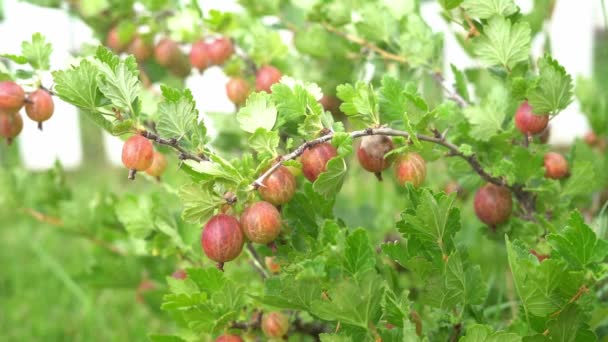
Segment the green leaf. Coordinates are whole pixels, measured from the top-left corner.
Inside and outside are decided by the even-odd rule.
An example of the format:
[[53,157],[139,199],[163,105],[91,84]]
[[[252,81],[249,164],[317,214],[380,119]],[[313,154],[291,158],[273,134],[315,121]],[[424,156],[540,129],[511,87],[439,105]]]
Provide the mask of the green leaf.
[[55,86],[54,91],[61,99],[78,107],[87,110],[93,114],[101,116],[101,113],[98,114],[96,108],[101,106],[103,95],[98,88],[97,83],[97,76],[100,74],[98,68],[88,60],[84,60],[77,66],[73,66],[71,69],[53,72]]
[[320,341],[323,342],[352,342],[352,338],[343,334],[334,334],[324,333],[319,335]]
[[407,238],[412,237],[429,246],[429,249],[439,250],[443,256],[448,256],[453,248],[453,236],[460,228],[460,217],[458,208],[454,207],[455,194],[447,195],[440,193],[433,195],[428,189],[423,189],[419,191],[419,203],[414,207],[405,210],[402,214],[402,220],[397,223],[398,230]]
[[343,184],[347,169],[345,160],[339,156],[328,161],[325,172],[321,173],[313,185],[315,191],[327,198],[332,197],[339,192]]
[[349,133],[343,132],[338,132],[333,135],[331,142],[332,144],[336,148],[338,152],[338,156],[346,157],[352,153],[353,145],[353,140]]
[[[445,263],[445,293],[443,298],[441,307],[450,307],[457,303],[463,307],[466,305],[479,305],[483,303],[487,294],[487,290],[484,282],[482,278],[480,267],[478,266],[471,267],[464,264],[459,252],[456,252],[449,256],[447,263]],[[450,305],[451,302],[455,304]]]
[[588,318],[579,306],[574,304],[570,304],[561,311],[558,317],[552,320],[547,323],[548,337],[553,341],[596,341],[597,337],[587,324]]
[[376,323],[379,319],[381,315],[381,302],[384,295],[385,287],[385,281],[371,270],[360,276],[359,281],[354,281],[351,279],[346,279],[337,283],[328,290],[328,296],[332,301],[318,299],[313,300],[311,313],[326,321],[337,321],[366,329],[368,329],[370,323]]
[[468,327],[465,334],[460,340],[460,342],[519,342],[523,339],[518,335],[514,333],[500,331],[495,333],[490,326],[478,324],[475,324]]
[[388,42],[390,37],[397,26],[393,17],[385,14],[389,11],[387,9],[378,4],[365,3],[360,9],[360,16],[366,20],[361,20],[354,24],[359,35],[368,40],[375,41],[384,41]]
[[206,18],[204,18],[204,22],[210,30],[217,32],[222,32],[228,28],[232,24],[233,20],[233,13],[226,12],[222,12],[215,9],[210,9]]
[[254,133],[249,139],[249,143],[250,147],[258,153],[258,159],[263,160],[277,155],[277,148],[279,144],[280,140],[278,133],[275,131],[269,131],[264,128],[258,128]]
[[287,309],[292,309],[310,311],[314,300],[320,298],[322,294],[322,290],[320,282],[312,282],[308,280],[297,280],[291,276],[286,275],[281,277],[273,277],[266,280],[264,295],[262,298],[257,298],[264,303],[278,308]]
[[382,302],[383,312],[383,319],[395,326],[402,327],[404,326],[404,322],[408,321],[410,316],[410,302],[408,298],[409,291],[404,291],[398,296],[391,290],[386,289],[384,297]]
[[470,98],[468,88],[466,75],[461,71],[454,65],[450,63],[450,66],[455,78],[455,82],[454,87],[457,93],[462,96],[462,98],[466,100],[468,102],[470,102]]
[[237,114],[237,120],[242,130],[246,132],[253,133],[259,128],[263,128],[269,131],[274,127],[277,117],[277,109],[271,99],[271,95],[264,92],[259,92],[257,93],[252,93],[248,98],[245,106],[241,107]]
[[464,0],[462,6],[467,12],[469,16],[482,19],[488,19],[495,15],[506,17],[510,16],[518,11],[518,7],[513,0]]
[[146,238],[154,229],[154,207],[150,197],[137,197],[133,195],[127,195],[120,200],[116,205],[116,214],[119,221],[123,224],[130,235],[136,238]]
[[346,240],[344,268],[350,275],[354,277],[358,274],[371,270],[375,265],[375,254],[370,243],[367,232],[362,229],[357,229],[348,236]]
[[353,124],[359,127],[375,125],[379,124],[378,104],[377,103],[376,97],[371,86],[361,82],[357,82],[355,86],[348,84],[342,84],[337,87],[337,96],[344,102],[340,105],[340,109],[349,117]]
[[483,61],[490,66],[499,65],[509,70],[513,68],[518,63],[527,60],[529,55],[531,39],[531,31],[528,23],[524,21],[516,23],[512,25],[510,20],[498,16],[494,16],[488,21],[488,25],[484,26],[484,31],[483,35],[474,39],[475,52],[479,57]]
[[464,0],[439,0],[440,5],[446,10],[450,10],[460,6],[463,1]]
[[597,181],[593,165],[590,161],[575,160],[571,169],[571,174],[564,184],[560,195],[563,197],[567,197],[587,194],[593,190]]
[[464,114],[472,126],[471,135],[474,138],[483,141],[487,141],[501,131],[508,106],[508,92],[503,86],[495,85],[489,94],[479,106],[469,106],[464,109]]
[[577,212],[573,212],[568,221],[568,225],[562,232],[550,234],[547,239],[556,252],[570,263],[574,267],[579,268],[583,268],[591,263],[599,263],[605,260],[608,255],[608,241],[599,239],[591,228],[585,224],[583,217]]
[[[441,52],[442,40],[441,35],[435,35],[426,22],[417,14],[412,14],[405,17],[407,18],[398,40],[401,55],[407,57],[407,63],[414,67],[424,66],[430,64],[439,59],[439,55]],[[383,12],[382,17],[387,17]]]
[[185,342],[187,341],[177,336],[167,335],[158,335],[154,334],[149,336],[150,341],[153,342]]
[[198,122],[199,111],[196,108],[196,104],[189,89],[181,90],[165,86],[161,86],[164,101],[159,104],[158,109],[159,118],[156,127],[159,133],[165,138],[173,138],[185,142],[187,147],[195,147],[202,144],[206,133],[206,129],[203,122]]
[[249,56],[258,66],[270,64],[273,60],[283,58],[288,52],[288,48],[283,42],[277,30],[267,28],[261,25],[256,25],[250,28],[250,35],[252,42],[251,44],[252,48],[249,52]]
[[384,75],[381,81],[381,87],[379,90],[379,105],[381,116],[381,121],[389,123],[393,121],[401,120],[404,114],[407,110],[407,99],[404,95],[404,87],[400,81],[395,78],[388,75]]
[[507,237],[507,255],[517,293],[522,303],[526,317],[532,315],[544,317],[558,310],[567,303],[577,291],[583,282],[583,275],[579,272],[567,271],[564,263],[553,258],[546,260],[539,264],[538,260],[518,241],[511,242]]
[[138,99],[140,90],[139,77],[139,70],[135,59],[132,55],[122,61],[107,48],[100,46],[97,51],[96,57],[102,62],[98,70],[97,80],[99,89],[112,103],[115,107],[124,112],[128,112],[130,116],[135,116],[139,115],[138,108],[135,103]]
[[536,87],[529,92],[528,96],[528,100],[535,113],[542,114],[551,113],[555,114],[566,108],[573,101],[573,86],[571,77],[559,63],[548,55],[539,60],[538,64],[540,72],[539,79]]
[[22,65],[23,65],[28,63],[28,59],[24,56],[17,55],[11,54],[0,54],[0,57],[8,59],[15,63]]
[[21,44],[22,50],[22,54],[27,60],[34,69],[41,70],[50,70],[50,56],[52,52],[52,45],[49,43],[47,43],[45,38],[42,34],[38,33],[34,33],[32,36],[31,42],[25,41]]
[[225,203],[225,200],[213,190],[212,185],[206,185],[189,184],[181,187],[179,191],[179,196],[184,207],[183,217],[185,221],[194,222],[206,222],[215,212],[215,210]]

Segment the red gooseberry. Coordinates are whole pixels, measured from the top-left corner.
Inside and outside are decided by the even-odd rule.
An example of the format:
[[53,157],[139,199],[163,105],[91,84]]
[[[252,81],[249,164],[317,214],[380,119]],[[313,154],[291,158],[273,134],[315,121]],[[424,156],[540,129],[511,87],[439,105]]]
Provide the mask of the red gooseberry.
[[250,91],[249,85],[245,79],[238,77],[234,77],[236,78],[232,78],[227,82],[226,87],[227,96],[235,105],[240,106],[245,103]]
[[547,127],[549,119],[549,115],[537,115],[533,113],[533,109],[526,100],[518,108],[515,115],[515,124],[518,129],[523,133],[532,135],[540,133]]
[[403,155],[400,155],[395,162],[395,172],[397,181],[400,185],[404,185],[409,182],[415,187],[419,187],[424,181],[426,177],[426,163],[422,156],[414,151]]
[[47,91],[43,89],[38,89],[30,94],[28,97],[28,100],[25,106],[26,113],[29,118],[38,123],[38,128],[42,130],[42,122],[46,121],[53,115],[54,111],[54,103],[51,94]]
[[18,112],[23,106],[25,102],[25,93],[22,88],[16,83],[12,81],[0,81],[0,114],[12,114]]
[[256,75],[256,91],[264,91],[271,94],[271,86],[276,83],[280,81],[282,74],[279,70],[272,66],[267,65],[260,68]]
[[219,263],[229,262],[239,256],[243,247],[244,239],[241,227],[237,219],[232,216],[225,214],[219,214],[212,217],[204,226],[201,238],[201,244],[205,254],[211,259]]
[[254,203],[245,209],[242,214],[240,220],[243,232],[248,239],[253,242],[263,244],[267,244],[271,242],[279,235],[281,228],[281,217],[279,211],[270,203],[264,201],[260,201]]
[[302,170],[303,174],[309,181],[314,182],[321,173],[325,171],[329,160],[337,156],[337,149],[329,143],[320,143],[306,149],[301,156]]
[[483,222],[489,225],[494,226],[506,222],[510,217],[512,209],[512,197],[510,192],[507,188],[489,183],[479,189],[476,194],[474,200],[474,207],[477,217]]
[[274,205],[281,205],[287,203],[295,195],[296,189],[296,180],[294,176],[286,166],[280,166],[275,171],[265,178],[258,190],[261,197],[266,201]]
[[568,175],[568,164],[565,158],[561,154],[553,152],[548,152],[544,157],[545,177],[553,179],[560,179]]

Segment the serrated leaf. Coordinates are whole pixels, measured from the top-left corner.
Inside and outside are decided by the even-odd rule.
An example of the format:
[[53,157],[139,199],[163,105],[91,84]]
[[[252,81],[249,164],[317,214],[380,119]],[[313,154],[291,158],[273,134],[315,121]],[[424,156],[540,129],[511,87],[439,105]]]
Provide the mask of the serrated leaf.
[[538,260],[518,241],[512,242],[507,239],[507,253],[509,264],[514,281],[515,288],[518,295],[521,300],[525,315],[546,316],[556,311],[566,304],[578,290],[583,281],[583,273],[567,271],[563,262],[552,258],[544,261],[539,264]]
[[446,10],[450,10],[455,8],[459,6],[464,1],[462,0],[439,0],[440,5]]
[[42,34],[38,33],[34,33],[32,36],[31,42],[25,41],[21,44],[22,50],[22,54],[27,60],[34,69],[41,70],[50,70],[50,56],[52,52],[52,45],[49,43],[47,43],[45,38]]
[[206,133],[206,129],[203,122],[198,122],[199,111],[196,108],[196,104],[189,89],[181,90],[165,86],[161,86],[161,88],[164,99],[158,106],[158,113],[159,117],[156,127],[159,133],[165,138],[173,138],[186,143],[188,147],[195,147],[203,142]]
[[513,68],[518,63],[527,60],[530,51],[531,35],[531,31],[528,23],[523,21],[512,24],[510,20],[497,16],[493,16],[488,22],[484,29],[483,35],[474,39],[475,52],[480,59],[490,66],[499,65],[509,70]]
[[342,110],[356,126],[361,127],[376,125],[380,123],[377,100],[375,95],[371,86],[361,82],[357,82],[355,86],[348,84],[342,84],[337,87],[337,95],[343,102],[340,106],[340,110]]
[[374,252],[371,246],[367,232],[362,229],[357,229],[347,237],[344,255],[344,268],[350,275],[354,277],[358,274],[371,270],[375,265],[375,257]]
[[573,101],[573,86],[571,77],[559,63],[548,55],[541,58],[538,63],[540,72],[537,86],[530,91],[528,95],[528,100],[535,113],[542,114],[551,113],[555,114],[564,109]]
[[154,229],[153,203],[149,197],[137,197],[133,195],[127,195],[118,202],[116,204],[116,215],[119,221],[123,224],[130,235],[136,238],[146,238]]
[[339,156],[328,161],[325,172],[321,173],[313,185],[315,191],[327,198],[335,196],[339,191],[343,184],[347,169],[345,160]]
[[0,57],[8,59],[15,63],[22,65],[23,65],[28,63],[28,59],[24,56],[17,55],[13,54],[0,54]]
[[225,201],[221,196],[214,192],[211,185],[203,185],[192,184],[188,185],[185,185],[179,189],[179,196],[184,207],[183,217],[185,221],[194,222],[206,222]]
[[464,0],[461,5],[467,12],[469,16],[482,19],[488,19],[495,15],[507,17],[517,12],[518,8],[513,0]]
[[117,56],[111,55],[111,51],[101,45],[98,49],[96,56],[102,62],[99,67],[99,73],[97,76],[97,81],[99,89],[104,96],[110,100],[115,107],[124,112],[128,112],[130,116],[135,116],[139,115],[138,107],[134,105],[138,98],[140,90],[139,77],[139,71],[135,58],[132,56],[127,57],[124,61],[119,60]]
[[594,168],[592,163],[588,161],[579,161],[577,159],[571,169],[572,173],[565,183],[560,195],[563,197],[575,196],[579,195],[586,194],[593,190],[596,181]]
[[345,157],[352,153],[353,145],[353,140],[349,133],[343,132],[334,133],[331,141],[332,145],[336,148],[338,152],[338,156]]
[[400,81],[395,78],[385,74],[382,79],[378,97],[382,122],[386,122],[388,123],[402,119],[403,116],[407,109],[407,99],[404,95],[404,88]]
[[370,324],[375,322],[381,317],[381,303],[385,289],[385,284],[382,278],[381,278],[372,271],[369,271],[361,276],[359,281],[354,281],[347,279],[340,282],[331,287],[327,292],[332,301],[318,299],[312,301],[312,313],[322,319],[329,321],[337,321],[366,329]]
[[258,159],[262,160],[277,155],[277,148],[279,144],[280,140],[278,133],[275,131],[269,131],[264,128],[258,128],[254,133],[249,139],[249,144],[251,148],[258,153]]
[[78,66],[74,66],[70,69],[53,72],[53,76],[55,85],[54,90],[57,95],[63,100],[80,108],[85,109],[93,113],[97,113],[96,108],[100,106],[104,95],[99,90],[97,84],[97,78],[99,71],[97,67],[88,60],[83,60]]
[[479,105],[466,107],[463,112],[465,116],[472,126],[471,135],[474,138],[483,141],[487,141],[501,131],[504,120],[506,116],[506,112],[508,105],[508,92],[501,86],[495,85],[486,99]]
[[574,267],[579,268],[583,268],[589,264],[602,262],[608,255],[608,242],[598,238],[592,229],[586,225],[581,214],[577,212],[573,212],[569,218],[568,225],[562,232],[550,234],[547,238],[548,241],[555,250]]
[[500,332],[494,332],[491,327],[484,325],[479,324],[475,324],[468,327],[465,334],[460,340],[462,342],[519,342],[523,339],[518,335],[514,333],[506,332],[498,331]]
[[237,114],[237,120],[242,130],[246,132],[253,133],[259,128],[263,128],[269,131],[274,127],[277,117],[277,109],[270,96],[271,95],[264,92],[252,93],[248,98],[245,106],[241,107]]
[[442,255],[447,256],[453,248],[453,235],[460,229],[459,214],[459,210],[454,207],[455,194],[447,195],[441,193],[433,195],[428,189],[423,189],[419,191],[419,203],[413,208],[408,209],[402,213],[402,220],[397,223],[398,230],[407,237],[411,236],[426,244],[433,249],[440,251]]
[[454,75],[455,81],[455,82],[454,86],[457,93],[464,99],[468,102],[470,102],[470,98],[468,88],[466,75],[461,71],[453,64],[450,64],[451,69]]

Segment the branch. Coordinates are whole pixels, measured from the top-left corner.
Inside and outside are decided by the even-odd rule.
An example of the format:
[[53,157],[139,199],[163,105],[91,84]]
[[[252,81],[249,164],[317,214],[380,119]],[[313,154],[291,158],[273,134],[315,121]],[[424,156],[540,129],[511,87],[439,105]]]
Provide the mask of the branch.
[[362,38],[343,32],[332,26],[326,23],[322,23],[323,27],[328,31],[344,38],[349,41],[362,46],[371,50],[377,53],[382,57],[387,60],[394,61],[403,64],[408,64],[407,58],[392,53],[385,50]]
[[[486,181],[501,186],[505,186],[514,191],[517,190],[523,191],[523,187],[517,185],[509,186],[504,179],[490,175],[482,166],[475,154],[467,155],[460,151],[457,146],[447,141],[443,135],[433,136],[418,134],[415,136],[420,140],[437,144],[445,147],[449,150],[448,155],[461,157],[470,164],[473,169]],[[333,138],[333,133],[329,133],[318,138],[304,143],[289,154],[277,158],[277,162],[255,180],[250,186],[255,189],[260,187],[265,179],[282,165],[285,161],[295,159],[303,153],[307,148],[329,141]],[[351,138],[355,139],[360,137],[374,135],[399,136],[409,138],[410,134],[406,132],[390,128],[369,128],[364,130],[354,131],[350,133]]]
[[[376,45],[360,37],[343,32],[336,28],[326,23],[322,23],[323,27],[328,31],[346,39],[351,42],[367,48],[379,54],[382,58],[404,64],[409,64],[407,58],[392,53],[379,47]],[[432,71],[431,74],[436,83],[443,89],[449,99],[457,103],[460,107],[464,107],[468,105],[467,101],[456,91],[451,89],[444,84],[444,78],[440,72]]]
[[202,154],[200,155],[196,155],[188,151],[179,145],[178,140],[174,138],[166,139],[161,137],[155,133],[147,130],[144,130],[139,133],[146,138],[159,144],[168,146],[174,149],[179,152],[179,159],[184,160],[188,159],[198,161],[209,161],[208,157]]
[[246,247],[248,252],[252,259],[252,263],[257,272],[259,273],[262,279],[266,279],[268,278],[268,274],[264,266],[264,264],[261,258],[251,243],[247,243]]
[[103,248],[112,253],[121,256],[125,256],[126,254],[111,244],[101,239],[99,239],[89,234],[84,231],[78,230],[79,231],[73,230],[65,229],[63,221],[59,218],[47,215],[41,212],[31,208],[23,208],[22,211],[26,214],[39,221],[40,222],[48,224],[55,227],[65,233],[79,236],[88,240],[92,243],[98,246]]
[[[328,332],[329,328],[325,324],[318,322],[302,322],[300,318],[296,316],[296,317],[290,327],[290,333],[299,333],[309,335],[314,337],[318,339],[318,337],[321,333]],[[252,320],[248,322],[237,321],[233,321],[229,327],[231,329],[238,329],[246,331],[251,330],[260,329],[262,323],[263,313],[257,312],[253,316]]]

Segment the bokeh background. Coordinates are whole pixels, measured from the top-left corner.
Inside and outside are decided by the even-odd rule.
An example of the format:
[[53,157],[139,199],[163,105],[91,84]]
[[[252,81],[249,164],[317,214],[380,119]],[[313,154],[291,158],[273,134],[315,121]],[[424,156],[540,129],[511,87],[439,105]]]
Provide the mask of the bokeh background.
[[[149,332],[169,332],[174,328],[170,319],[160,312],[153,299],[144,303],[138,290],[146,276],[140,272],[139,264],[117,266],[112,278],[116,283],[109,287],[96,283],[90,276],[95,266],[93,251],[96,247],[86,239],[59,231],[54,225],[39,222],[18,211],[10,212],[0,211],[0,329],[0,341],[142,341]],[[11,148],[0,146],[0,161],[4,172],[15,167],[32,171],[30,186],[40,192],[31,196],[54,196],[35,184],[52,181],[67,182],[84,201],[91,201],[90,194],[102,192],[139,193],[150,191],[151,181],[128,182],[120,161],[121,141],[104,133],[67,104],[57,103],[55,115],[41,134],[32,122],[26,119],[23,133]],[[557,0],[554,17],[545,28],[551,41],[545,41],[546,34],[536,37],[533,45],[538,56],[548,45],[557,60],[575,77],[595,77],[608,82],[608,38],[601,0]],[[76,18],[68,16],[65,11],[39,7],[15,0],[0,0],[0,53],[18,53],[21,41],[29,39],[34,32],[42,32],[53,45],[52,63],[54,69],[67,67],[73,59],[71,52],[79,50],[82,45],[95,43],[91,30]],[[342,192],[336,206],[336,213],[350,225],[376,228],[381,232],[391,227],[400,204],[399,195],[390,181],[371,186],[372,176],[355,169],[350,174]],[[212,132],[231,132],[234,107],[225,95],[226,77],[217,66],[202,74],[194,73],[185,82],[193,92],[201,114]],[[588,131],[589,126],[576,102],[551,123],[551,144],[564,147]],[[422,14],[436,31],[445,31],[445,60],[462,68],[473,65],[448,31],[435,1],[423,1]],[[239,10],[237,1],[223,0],[211,1],[199,1],[203,9]],[[440,165],[430,168],[431,185],[439,189],[448,182]],[[165,182],[178,185],[182,180],[177,171],[177,160],[170,159],[170,166]],[[495,242],[483,240],[468,242],[478,245],[480,255]],[[464,222],[463,241],[477,227],[475,222]],[[51,171],[58,161],[68,172],[60,177]],[[532,0],[517,1],[524,12],[531,8]],[[0,191],[10,191],[10,187],[0,178]],[[92,6],[103,5],[104,0],[85,0]],[[45,84],[52,84],[51,76],[45,75]],[[289,41],[289,34],[285,33],[284,38]]]

